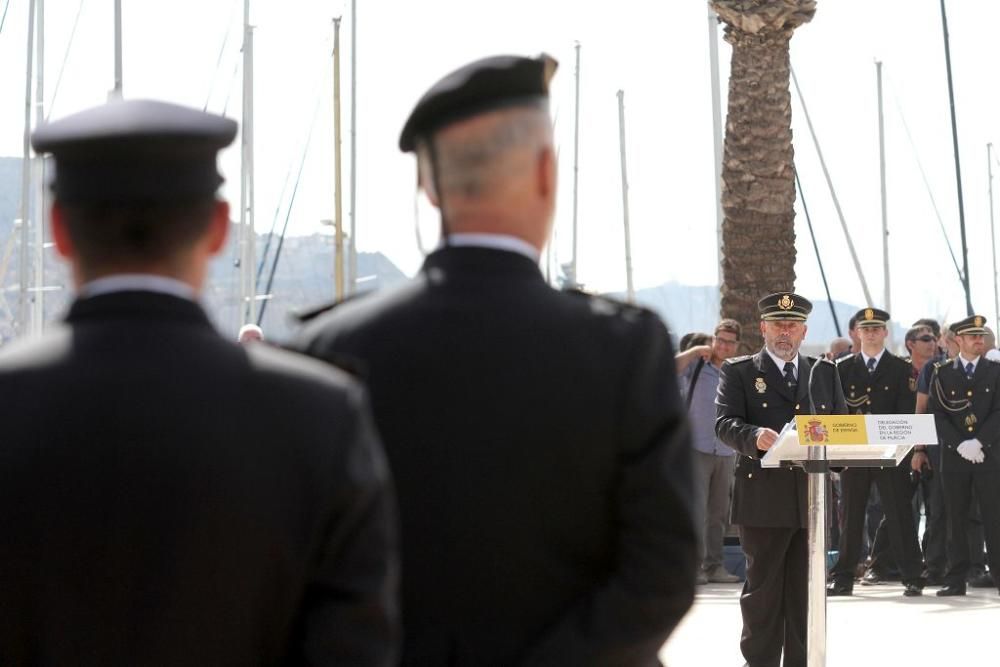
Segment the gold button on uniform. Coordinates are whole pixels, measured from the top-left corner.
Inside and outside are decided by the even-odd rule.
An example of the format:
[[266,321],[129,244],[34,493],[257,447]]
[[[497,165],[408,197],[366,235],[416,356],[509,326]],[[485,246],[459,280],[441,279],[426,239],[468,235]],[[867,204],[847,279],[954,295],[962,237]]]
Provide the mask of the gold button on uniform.
[[971,433],[974,429],[974,427],[970,426],[968,428],[969,433],[970,431]]
[[768,406],[767,402],[763,403],[762,407],[767,408]]
[[967,394],[969,397],[973,396],[973,393],[970,389],[967,393]]

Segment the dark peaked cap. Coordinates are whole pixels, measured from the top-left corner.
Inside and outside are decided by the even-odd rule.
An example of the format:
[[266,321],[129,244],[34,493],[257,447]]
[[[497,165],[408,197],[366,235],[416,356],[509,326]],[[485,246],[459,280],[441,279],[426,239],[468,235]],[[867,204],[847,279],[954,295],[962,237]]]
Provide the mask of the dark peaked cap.
[[52,187],[57,198],[65,202],[133,201],[165,201],[213,195],[223,180],[216,167],[217,152],[231,143],[237,134],[237,123],[231,119],[168,103],[145,100],[113,101],[40,126],[32,135],[32,145],[38,153],[51,152],[55,159],[55,176]]
[[535,58],[515,56],[496,56],[475,61],[453,72],[437,82],[421,97],[404,125],[399,141],[401,151],[408,152],[415,150],[417,138],[427,135],[449,124],[484,112],[509,106],[538,105],[547,100],[549,83],[558,65],[557,61],[544,53]]
[[789,292],[779,292],[765,296],[758,301],[758,308],[761,320],[768,321],[805,321],[812,310],[812,304],[805,297]]

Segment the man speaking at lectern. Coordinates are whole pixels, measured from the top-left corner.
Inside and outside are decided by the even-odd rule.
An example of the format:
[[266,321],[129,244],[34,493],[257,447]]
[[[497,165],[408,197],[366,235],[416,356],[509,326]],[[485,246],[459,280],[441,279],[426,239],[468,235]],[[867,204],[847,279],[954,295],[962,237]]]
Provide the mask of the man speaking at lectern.
[[741,545],[747,557],[746,579],[740,601],[743,620],[741,649],[749,667],[778,667],[784,651],[784,667],[805,667],[807,656],[806,645],[808,600],[807,475],[802,469],[760,467],[760,459],[776,442],[779,430],[797,414],[847,414],[846,405],[835,366],[830,361],[799,355],[799,348],[807,332],[806,319],[812,308],[810,301],[789,291],[768,295],[758,302],[764,348],[756,354],[728,360],[722,367],[717,399],[716,437],[738,452],[732,510],[732,523],[739,526]]

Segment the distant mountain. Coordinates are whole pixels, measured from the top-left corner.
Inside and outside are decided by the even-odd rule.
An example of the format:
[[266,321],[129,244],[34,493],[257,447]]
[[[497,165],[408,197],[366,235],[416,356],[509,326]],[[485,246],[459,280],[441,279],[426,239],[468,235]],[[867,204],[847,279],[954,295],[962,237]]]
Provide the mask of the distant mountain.
[[[263,308],[264,315],[261,324],[267,338],[274,341],[284,341],[299,327],[290,317],[293,313],[330,302],[334,300],[333,257],[333,244],[331,236],[316,234],[306,237],[285,237],[270,293],[272,298],[258,302],[258,312]],[[205,298],[206,306],[218,328],[226,334],[235,334],[239,326],[239,311],[237,307],[239,270],[235,263],[236,251],[235,233],[230,235],[229,248],[213,263],[209,278],[210,288]],[[382,253],[362,253],[358,254],[358,286],[361,293],[391,286],[406,281],[407,277]],[[276,237],[271,244],[265,268],[259,279],[259,292],[265,292],[271,266],[278,243]],[[267,241],[266,235],[258,235],[256,250],[259,258],[263,256]]]

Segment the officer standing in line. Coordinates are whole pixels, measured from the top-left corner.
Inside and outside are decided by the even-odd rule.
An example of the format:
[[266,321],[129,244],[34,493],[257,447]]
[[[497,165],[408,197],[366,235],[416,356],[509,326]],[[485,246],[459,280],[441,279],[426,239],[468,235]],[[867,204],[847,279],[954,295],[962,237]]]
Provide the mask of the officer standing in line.
[[[921,554],[911,506],[912,489],[909,482],[910,460],[909,455],[898,467],[885,468],[849,467],[841,472],[842,494],[844,505],[844,520],[839,542],[839,557],[831,572],[833,581],[828,590],[828,595],[843,596],[852,595],[855,571],[859,558],[866,508],[872,483],[877,486],[893,556],[899,568],[904,586],[904,596],[921,596],[923,587]],[[853,414],[913,414],[916,394],[911,387],[911,365],[886,350],[884,345],[890,316],[885,310],[867,307],[856,314],[857,327],[862,345],[861,351],[839,362],[838,369],[848,406]]]
[[66,318],[38,338],[19,340],[0,352],[0,419],[4,426],[0,474],[0,665],[397,665],[398,571],[393,496],[387,466],[360,384],[323,364],[264,345],[241,346],[218,335],[199,302],[211,258],[223,249],[230,223],[228,204],[215,196],[222,179],[216,167],[217,153],[235,139],[237,124],[229,119],[160,101],[115,101],[42,125],[31,137],[36,152],[54,154],[52,228],[56,249],[69,263],[77,295]]
[[556,166],[548,101],[555,60],[545,57],[498,56],[475,61],[442,78],[417,102],[400,135],[400,149],[416,153],[419,182],[441,214],[442,244],[426,260],[417,277],[405,286],[345,303],[309,322],[295,346],[334,364],[346,361],[366,373],[376,420],[397,483],[402,530],[403,665],[592,665],[648,667],[693,601],[697,539],[692,518],[691,448],[685,409],[678,390],[669,334],[659,317],[647,310],[580,293],[563,293],[548,286],[537,263],[550,234],[556,197]]
[[748,558],[746,579],[740,601],[743,620],[741,649],[749,667],[771,667],[780,664],[783,652],[785,667],[805,667],[807,654],[808,575],[807,476],[801,469],[760,467],[760,458],[775,444],[779,430],[797,414],[846,414],[847,409],[835,365],[828,360],[810,358],[798,353],[807,330],[806,319],[812,308],[810,301],[789,291],[768,295],[758,302],[764,348],[755,354],[728,360],[722,367],[717,400],[716,436],[738,452],[732,510],[732,523],[739,526],[741,545]]
[[1000,364],[984,358],[985,317],[975,315],[951,325],[960,351],[956,358],[936,363],[932,374],[928,407],[935,420],[941,451],[941,472],[948,518],[948,567],[945,577],[945,586],[936,593],[940,596],[960,596],[966,594],[966,578],[970,563],[969,546],[964,529],[968,522],[973,492],[980,503],[988,558],[995,586],[1000,568]]

